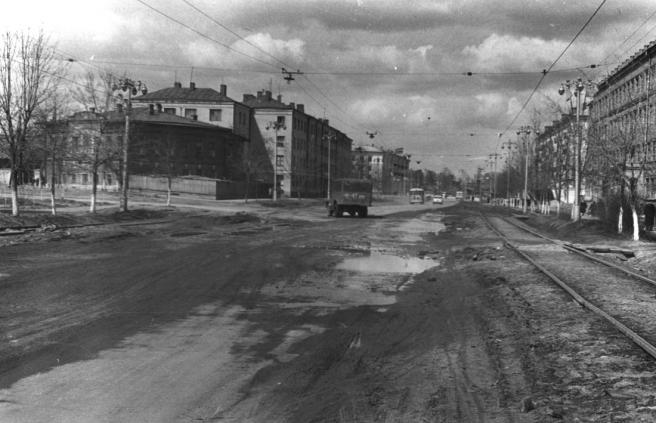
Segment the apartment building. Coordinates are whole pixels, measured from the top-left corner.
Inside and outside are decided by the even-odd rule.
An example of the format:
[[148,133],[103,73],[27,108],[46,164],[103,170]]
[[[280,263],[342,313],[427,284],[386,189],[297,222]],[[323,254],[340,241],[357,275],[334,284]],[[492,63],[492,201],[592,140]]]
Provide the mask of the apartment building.
[[269,158],[268,169],[269,179],[273,180],[274,167],[279,194],[283,196],[298,197],[320,197],[326,195],[329,178],[333,179],[350,176],[351,170],[351,161],[350,156],[352,141],[348,136],[330,125],[328,120],[317,118],[306,113],[303,104],[284,103],[281,96],[273,97],[271,91],[257,91],[256,95],[244,94],[242,103],[252,109],[251,132],[250,143],[252,147],[261,146]]
[[132,100],[135,107],[153,104],[160,104],[163,111],[174,115],[181,116],[225,128],[231,129],[233,133],[246,139],[250,137],[250,108],[234,100],[227,95],[227,88],[226,84],[220,84],[218,91],[212,88],[198,88],[194,82],[189,83],[189,87],[182,87],[181,82],[175,82],[174,86],[147,93]]
[[[635,187],[639,195],[651,198],[656,197],[656,114],[654,110],[654,78],[656,70],[656,41],[652,41],[624,62],[597,85],[597,91],[593,97],[591,113],[591,122],[593,131],[590,135],[590,142],[599,143],[603,145],[614,145],[617,151],[616,166],[622,166],[626,180]],[[613,185],[612,181],[604,180],[598,182]]]
[[353,176],[357,178],[368,179],[372,181],[374,192],[379,194],[390,195],[404,194],[410,187],[408,183],[410,162],[409,157],[403,154],[403,149],[392,150],[388,150],[372,145],[365,145],[354,148],[352,153],[353,171]]
[[[242,153],[244,140],[229,129],[164,112],[161,108],[152,105],[145,108],[135,108],[130,111],[130,138],[128,154],[128,170],[131,175],[177,176],[193,175],[217,179],[232,179],[237,171],[233,164],[238,162]],[[50,176],[54,166],[57,182],[71,186],[88,187],[94,182],[94,173],[99,178],[96,182],[100,189],[117,189],[119,184],[125,129],[125,111],[120,109],[103,113],[91,111],[77,112],[66,119],[50,123],[47,131],[48,137],[55,138],[57,142],[49,144],[62,146],[53,163],[52,156],[46,158],[42,174]]]

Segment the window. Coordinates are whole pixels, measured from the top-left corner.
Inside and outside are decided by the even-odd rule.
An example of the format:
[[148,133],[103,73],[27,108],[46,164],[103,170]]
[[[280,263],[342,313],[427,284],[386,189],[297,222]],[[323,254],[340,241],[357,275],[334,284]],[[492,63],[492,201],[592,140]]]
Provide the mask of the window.
[[283,166],[284,164],[284,155],[277,155],[276,160],[276,166],[279,167]]
[[193,108],[186,108],[185,111],[185,117],[191,119],[195,118],[193,117],[196,116],[197,116],[197,109]]
[[164,113],[175,115],[176,113],[176,109],[174,108],[165,108],[163,109]]
[[277,136],[277,138],[276,143],[277,147],[284,147],[285,145],[285,137],[284,135],[282,136]]
[[222,119],[222,110],[220,109],[210,109],[209,116],[209,120],[212,121],[221,121]]
[[285,123],[285,116],[278,116],[277,118],[277,122],[279,125],[283,125],[284,127]]
[[87,173],[83,173],[85,174],[82,174],[82,184],[86,185],[87,184],[89,183],[88,178],[89,175]]

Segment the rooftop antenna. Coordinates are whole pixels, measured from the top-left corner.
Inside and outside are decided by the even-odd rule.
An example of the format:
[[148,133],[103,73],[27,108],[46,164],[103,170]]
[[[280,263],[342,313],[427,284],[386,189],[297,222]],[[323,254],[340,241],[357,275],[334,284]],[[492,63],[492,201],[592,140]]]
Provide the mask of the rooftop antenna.
[[194,68],[192,65],[190,73],[190,82],[193,82],[193,76]]

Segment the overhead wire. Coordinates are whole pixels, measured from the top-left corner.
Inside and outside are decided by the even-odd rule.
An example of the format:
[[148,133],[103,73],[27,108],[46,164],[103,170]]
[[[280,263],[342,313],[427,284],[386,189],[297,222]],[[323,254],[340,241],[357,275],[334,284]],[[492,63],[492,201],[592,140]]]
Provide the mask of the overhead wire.
[[594,18],[606,2],[608,0],[602,0],[595,10],[583,25],[572,39],[558,56],[551,64],[548,68],[543,71],[541,76],[535,87],[524,102],[521,108],[514,117],[510,123],[499,135],[500,140],[506,132],[513,126],[519,117],[524,111],[544,80],[548,74],[569,49],[580,35]]

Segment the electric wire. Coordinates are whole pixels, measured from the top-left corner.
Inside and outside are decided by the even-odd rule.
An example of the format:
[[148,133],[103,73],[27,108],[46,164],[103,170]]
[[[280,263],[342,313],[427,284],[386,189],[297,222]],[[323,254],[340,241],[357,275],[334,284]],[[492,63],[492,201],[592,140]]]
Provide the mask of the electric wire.
[[513,126],[519,117],[524,111],[532,98],[537,91],[547,75],[570,48],[583,31],[586,29],[589,24],[606,2],[608,0],[602,0],[595,10],[585,23],[559,55],[548,68],[543,71],[541,76],[535,87],[527,98],[520,109],[506,128],[499,135],[500,140],[506,132]]
[[202,37],[208,40],[224,47],[234,52],[250,59],[266,65],[272,67],[276,67],[274,64],[270,63],[248,54],[240,51],[226,44],[221,42],[198,30],[171,16],[154,7],[143,0],[135,0],[151,10],[164,17],[170,20]]

